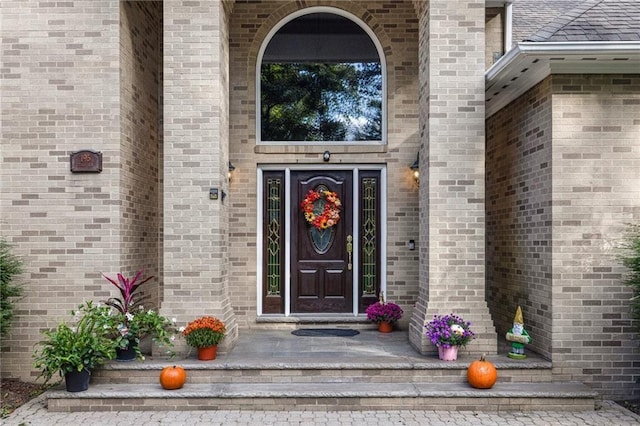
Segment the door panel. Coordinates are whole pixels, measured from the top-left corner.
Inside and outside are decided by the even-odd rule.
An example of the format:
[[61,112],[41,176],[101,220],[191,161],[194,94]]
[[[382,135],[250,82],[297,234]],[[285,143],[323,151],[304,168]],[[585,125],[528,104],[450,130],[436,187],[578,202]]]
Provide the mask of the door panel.
[[[347,236],[352,235],[353,214],[352,209],[352,171],[301,171],[291,173],[292,182],[291,253],[291,312],[296,313],[345,313],[353,311],[353,279],[347,252]],[[300,204],[309,190],[317,191],[321,189],[336,192],[341,202],[340,218],[337,223],[329,228],[319,231],[306,221]]]

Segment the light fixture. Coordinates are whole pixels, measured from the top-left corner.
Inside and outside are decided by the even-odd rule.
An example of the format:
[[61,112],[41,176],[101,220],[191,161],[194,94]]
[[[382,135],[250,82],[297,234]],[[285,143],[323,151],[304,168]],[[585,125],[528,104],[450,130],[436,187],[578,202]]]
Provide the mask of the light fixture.
[[416,159],[413,163],[410,167],[410,168],[413,172],[413,176],[417,184],[418,183],[419,185],[419,152]]
[[229,182],[231,181],[232,173],[236,168],[231,162],[230,160],[228,163],[228,178]]

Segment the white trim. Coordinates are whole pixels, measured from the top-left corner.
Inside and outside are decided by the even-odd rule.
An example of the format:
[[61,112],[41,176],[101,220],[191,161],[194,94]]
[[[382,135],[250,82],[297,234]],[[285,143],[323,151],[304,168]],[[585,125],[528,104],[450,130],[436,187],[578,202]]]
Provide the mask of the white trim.
[[387,279],[387,235],[386,231],[388,227],[386,226],[387,222],[387,202],[388,198],[387,189],[387,168],[385,167],[380,170],[381,197],[380,210],[381,208],[380,214],[381,226],[379,227],[381,235],[380,245],[381,251],[381,263],[380,267],[381,285],[381,291],[385,296],[386,301]]
[[352,210],[354,213],[352,216],[352,232],[353,242],[352,265],[352,311],[354,316],[357,316],[358,312],[358,300],[359,278],[359,223],[358,219],[359,205],[358,189],[359,179],[359,168],[353,168],[352,177]]
[[512,34],[513,28],[512,30],[513,20],[513,3],[507,3],[504,8],[505,12],[505,17],[504,40],[504,48],[505,52],[511,50],[512,40]]
[[350,20],[362,28],[368,35],[375,46],[379,56],[381,65],[382,81],[382,126],[381,130],[382,140],[376,141],[322,141],[323,145],[387,145],[387,122],[388,118],[387,109],[387,71],[386,60],[382,46],[375,34],[363,21],[356,16],[346,11],[337,8],[322,6],[315,6],[299,10],[289,15],[277,23],[269,32],[261,44],[256,60],[255,71],[256,113],[255,119],[256,123],[256,145],[311,145],[318,142],[300,141],[261,141],[261,115],[260,117],[261,106],[260,84],[261,66],[264,53],[272,37],[285,25],[289,22],[304,15],[315,13],[328,13],[338,15]]
[[[287,317],[291,315],[291,243],[290,245],[291,237],[291,168],[285,168],[285,183],[284,181],[285,188],[285,234],[284,238],[286,242],[285,247],[285,262],[284,285],[285,294],[284,295],[284,312]],[[262,243],[259,248],[262,249],[263,245]]]
[[359,201],[357,197],[359,172],[363,170],[375,170],[380,171],[380,224],[379,228],[380,236],[380,286],[382,294],[386,294],[387,282],[387,243],[386,226],[382,226],[387,223],[387,166],[379,164],[338,164],[334,165],[316,164],[293,165],[289,164],[271,164],[257,166],[257,186],[258,190],[256,231],[257,241],[256,249],[257,273],[256,281],[257,313],[258,317],[262,316],[263,259],[262,251],[264,235],[262,231],[263,208],[264,204],[263,193],[263,171],[276,170],[284,170],[285,174],[285,226],[285,269],[284,280],[285,302],[284,317],[291,317],[291,254],[290,250],[291,230],[291,171],[318,170],[353,171],[352,195],[353,205],[353,234],[354,242],[353,265],[353,304],[352,315],[357,316],[364,313],[358,312],[359,265],[359,228],[358,217]]
[[551,74],[556,73],[579,74],[614,74],[637,73],[640,68],[640,41],[602,41],[600,42],[523,42],[519,43],[491,66],[485,73],[485,83],[486,117],[491,116]]
[[[257,315],[261,316],[263,310],[262,299],[262,290],[263,284],[262,280],[263,274],[263,252],[261,243],[262,243],[264,237],[262,224],[264,204],[264,196],[258,196],[256,206],[257,204],[256,227],[256,238],[259,243],[256,252],[256,261],[257,269],[256,275]],[[263,194],[263,170],[259,166],[256,170],[257,172],[257,194]]]

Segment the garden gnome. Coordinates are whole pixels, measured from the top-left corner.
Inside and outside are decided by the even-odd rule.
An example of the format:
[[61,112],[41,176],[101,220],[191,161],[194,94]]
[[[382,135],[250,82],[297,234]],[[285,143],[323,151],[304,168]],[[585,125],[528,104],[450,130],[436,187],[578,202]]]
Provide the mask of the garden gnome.
[[524,353],[524,346],[532,341],[532,340],[527,332],[524,328],[524,323],[522,311],[520,306],[518,306],[514,319],[512,328],[506,333],[506,340],[510,341],[512,347],[511,352],[508,353],[508,357],[515,359],[524,359],[527,357]]

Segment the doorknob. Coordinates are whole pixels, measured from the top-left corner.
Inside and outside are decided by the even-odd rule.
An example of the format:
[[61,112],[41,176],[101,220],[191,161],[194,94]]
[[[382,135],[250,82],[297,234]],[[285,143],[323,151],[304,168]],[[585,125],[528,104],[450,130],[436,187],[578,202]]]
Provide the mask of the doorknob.
[[347,241],[346,245],[346,249],[348,256],[348,270],[352,270],[352,263],[353,243],[353,239],[352,235],[348,235],[346,241]]

